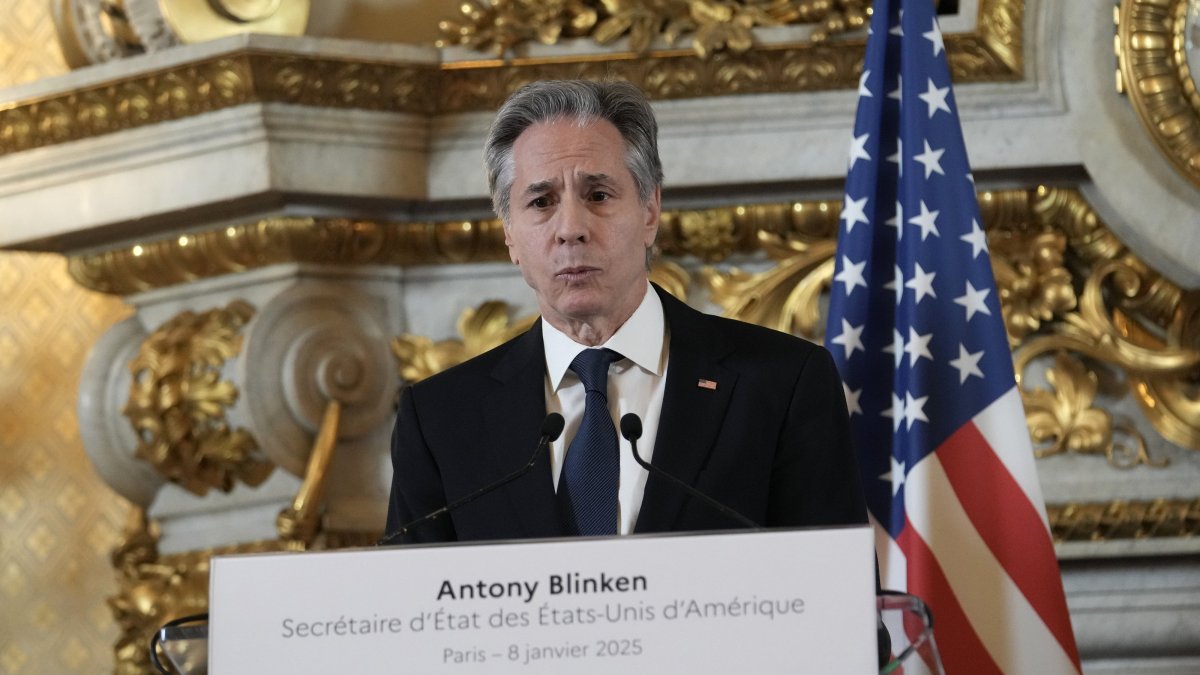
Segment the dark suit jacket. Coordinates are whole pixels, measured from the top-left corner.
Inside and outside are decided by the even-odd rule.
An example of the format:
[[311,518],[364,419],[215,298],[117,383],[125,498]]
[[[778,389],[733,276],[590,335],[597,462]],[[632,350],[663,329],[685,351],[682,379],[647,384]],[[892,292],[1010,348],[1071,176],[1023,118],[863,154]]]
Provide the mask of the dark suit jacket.
[[[773,330],[700,313],[655,287],[661,298],[670,336],[667,381],[652,463],[765,526],[816,526],[866,523],[867,516],[850,439],[845,402],[833,360],[823,347]],[[546,408],[544,390],[544,350],[540,325],[491,351],[403,390],[392,442],[393,479],[387,526],[389,532],[526,464],[537,443]],[[532,471],[501,489],[411,532],[404,541],[441,541],[563,536],[547,453],[542,453]],[[659,477],[649,476],[635,532],[737,529],[738,524]],[[700,378],[717,382],[715,391],[697,386]]]

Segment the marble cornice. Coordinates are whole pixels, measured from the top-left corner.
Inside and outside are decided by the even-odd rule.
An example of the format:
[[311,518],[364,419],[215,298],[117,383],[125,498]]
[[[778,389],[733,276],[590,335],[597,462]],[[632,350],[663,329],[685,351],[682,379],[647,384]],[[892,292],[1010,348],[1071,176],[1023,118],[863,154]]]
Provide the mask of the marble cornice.
[[[402,112],[430,115],[494,109],[512,90],[535,79],[620,77],[635,82],[658,100],[760,93],[785,93],[854,88],[860,71],[864,40],[860,38],[781,44],[762,44],[741,55],[720,53],[705,59],[689,49],[658,50],[642,54],[626,51],[606,51],[588,54],[568,53],[521,58],[450,61],[388,56],[386,51],[320,50],[321,40],[303,39],[263,41],[228,41],[234,48],[164,65],[158,60],[143,56],[141,69],[120,74],[99,68],[97,78],[67,76],[72,86],[0,103],[0,156],[184,118],[251,103],[284,103],[315,107]],[[974,31],[946,36],[946,48],[956,83],[1019,80],[1024,76],[1023,51],[1024,0],[980,0]]]

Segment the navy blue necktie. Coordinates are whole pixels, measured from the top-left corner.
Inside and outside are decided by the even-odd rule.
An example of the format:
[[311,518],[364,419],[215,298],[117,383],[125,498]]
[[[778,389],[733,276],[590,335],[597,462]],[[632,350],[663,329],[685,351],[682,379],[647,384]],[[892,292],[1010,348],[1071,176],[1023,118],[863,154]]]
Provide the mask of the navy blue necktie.
[[623,357],[610,349],[585,349],[572,362],[570,369],[577,374],[586,390],[584,415],[579,428],[566,453],[559,481],[558,496],[568,533],[575,535],[611,535],[617,533],[619,471],[620,466],[616,431],[608,408],[607,393],[608,368],[611,363]]

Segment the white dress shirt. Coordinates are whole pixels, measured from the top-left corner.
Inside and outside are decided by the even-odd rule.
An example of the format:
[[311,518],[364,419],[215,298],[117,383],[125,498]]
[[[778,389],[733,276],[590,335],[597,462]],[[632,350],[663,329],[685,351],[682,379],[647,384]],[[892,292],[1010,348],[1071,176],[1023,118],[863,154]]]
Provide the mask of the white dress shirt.
[[[618,534],[632,533],[639,512],[648,474],[633,458],[629,444],[619,433],[619,419],[627,413],[636,413],[642,420],[643,434],[638,443],[639,454],[649,462],[654,450],[665,386],[669,344],[661,300],[648,283],[646,293],[638,308],[601,348],[613,349],[624,357],[609,366],[608,387],[609,411],[617,430],[620,459]],[[551,446],[551,470],[556,491],[565,454],[581,423],[585,406],[585,389],[569,366],[578,354],[589,347],[577,343],[543,319],[542,327],[546,361],[545,397],[548,412],[559,412],[565,419],[564,433]]]

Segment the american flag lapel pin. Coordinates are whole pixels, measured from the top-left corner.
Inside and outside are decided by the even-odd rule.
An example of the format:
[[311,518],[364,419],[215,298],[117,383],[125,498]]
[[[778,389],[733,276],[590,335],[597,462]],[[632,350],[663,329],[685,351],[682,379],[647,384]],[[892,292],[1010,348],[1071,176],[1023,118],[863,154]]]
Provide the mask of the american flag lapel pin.
[[702,389],[713,390],[715,391],[717,388],[717,382],[712,380],[702,378],[698,380],[697,386]]

